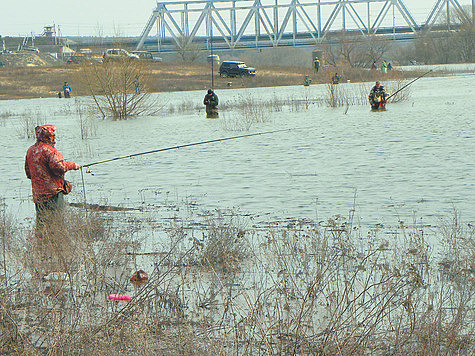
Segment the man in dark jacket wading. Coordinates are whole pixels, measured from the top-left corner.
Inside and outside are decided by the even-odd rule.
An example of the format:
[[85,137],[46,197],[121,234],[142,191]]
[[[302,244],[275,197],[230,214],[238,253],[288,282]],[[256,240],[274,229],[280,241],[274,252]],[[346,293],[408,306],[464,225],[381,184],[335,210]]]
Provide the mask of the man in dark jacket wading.
[[217,118],[218,116],[218,97],[214,92],[212,89],[208,89],[208,91],[204,98],[203,103],[206,107],[206,111],[208,119],[209,118]]

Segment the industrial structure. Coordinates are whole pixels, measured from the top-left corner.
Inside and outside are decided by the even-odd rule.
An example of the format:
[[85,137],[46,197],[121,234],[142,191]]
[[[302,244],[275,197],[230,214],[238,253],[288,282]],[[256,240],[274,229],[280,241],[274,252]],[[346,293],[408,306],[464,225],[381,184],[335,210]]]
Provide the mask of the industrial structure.
[[[135,49],[145,48],[151,51],[165,52],[169,51],[184,50],[194,43],[206,43],[207,49],[212,44],[215,49],[240,49],[256,47],[270,47],[315,45],[325,41],[330,41],[332,34],[343,32],[363,36],[367,35],[386,36],[395,39],[411,39],[417,31],[426,29],[447,31],[456,28],[460,23],[473,21],[457,0],[436,0],[424,23],[417,23],[403,0],[224,0],[193,0],[185,1],[158,2],[142,32]],[[453,23],[451,14],[455,14],[458,21]],[[156,35],[152,37],[151,32],[156,26]],[[441,17],[445,15],[445,20],[441,24]]]

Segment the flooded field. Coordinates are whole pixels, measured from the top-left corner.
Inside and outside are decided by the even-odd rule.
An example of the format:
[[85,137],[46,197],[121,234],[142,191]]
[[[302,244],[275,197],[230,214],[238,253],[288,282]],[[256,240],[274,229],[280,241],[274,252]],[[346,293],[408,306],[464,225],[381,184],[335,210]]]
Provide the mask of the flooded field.
[[[424,79],[414,83],[408,100],[388,105],[387,112],[370,112],[368,105],[346,105],[331,109],[326,103],[327,85],[250,89],[219,90],[221,112],[218,120],[207,120],[201,104],[205,91],[155,94],[161,114],[122,121],[101,120],[91,115],[86,98],[3,101],[0,111],[2,162],[0,170],[0,223],[2,258],[0,263],[1,325],[0,351],[101,354],[295,355],[473,354],[474,276],[474,131],[473,75]],[[24,173],[24,155],[33,140],[33,127],[45,123],[57,124],[58,148],[67,159],[83,164],[140,152],[239,135],[279,130],[273,133],[151,154],[94,165],[88,170],[67,172],[74,191],[67,197],[73,208],[42,230],[42,238],[35,238],[31,186]],[[372,84],[342,83],[338,87],[357,102],[363,102]],[[139,285],[129,278],[143,268],[149,278]],[[90,209],[85,214],[81,207],[85,199]],[[128,301],[111,300],[125,295]]]
[[[288,131],[187,148],[117,161],[91,167],[92,174],[85,174],[86,202],[136,208],[148,208],[186,201],[191,201],[208,210],[235,208],[263,219],[300,218],[323,220],[335,215],[346,215],[355,208],[362,225],[409,223],[415,217],[428,224],[437,224],[437,219],[456,209],[467,222],[474,222],[474,127],[473,77],[469,75],[448,78],[425,78],[413,83],[409,101],[388,105],[388,112],[371,113],[366,105],[354,105],[334,109],[305,100],[325,97],[327,89],[325,85],[253,89],[229,89],[218,92],[223,107],[241,100],[279,100],[289,103],[277,112],[263,112],[265,122],[252,124],[248,131],[242,131],[240,112],[235,110],[222,110],[220,120],[206,120],[204,111],[180,111],[180,107],[201,107],[203,92],[162,93],[155,95],[159,106],[163,106],[162,113],[153,117],[141,117],[125,121],[100,120],[89,115],[83,98],[67,100],[49,99],[2,101],[0,124],[1,144],[4,155],[0,172],[1,186],[0,196],[5,198],[9,209],[21,218],[34,216],[30,184],[23,172],[24,154],[34,140],[32,134],[35,124],[52,122],[58,126],[58,148],[66,158],[84,164],[99,160],[171,146],[243,134],[288,128]],[[80,171],[67,173],[74,187],[68,201],[81,203],[84,199]],[[363,84],[343,83],[345,90],[359,91]],[[291,103],[307,103],[296,107]]]

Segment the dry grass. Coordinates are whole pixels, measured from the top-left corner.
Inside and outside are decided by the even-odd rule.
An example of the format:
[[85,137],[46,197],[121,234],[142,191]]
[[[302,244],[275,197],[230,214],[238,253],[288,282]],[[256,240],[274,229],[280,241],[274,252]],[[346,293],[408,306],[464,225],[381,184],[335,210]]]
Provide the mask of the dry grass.
[[[368,96],[373,84],[361,83],[358,88],[350,88],[337,84],[327,84],[327,88],[326,95],[324,100],[326,105],[333,108],[345,106],[349,107],[351,105],[368,105]],[[387,95],[397,93],[388,100],[391,102],[400,102],[409,100],[411,93],[411,86],[404,87],[408,83],[400,79],[384,82]]]
[[[130,354],[152,355],[193,354],[201,355],[232,354],[296,354],[309,355],[414,354],[423,355],[446,354],[469,355],[473,351],[475,247],[473,226],[462,224],[457,213],[437,229],[416,225],[409,227],[401,225],[388,233],[376,227],[365,232],[353,222],[353,213],[347,218],[336,216],[322,224],[301,220],[275,222],[250,228],[248,220],[233,212],[197,212],[205,219],[200,224],[192,213],[187,219],[154,228],[157,235],[162,235],[160,252],[142,251],[140,242],[134,237],[143,225],[129,215],[127,224],[113,224],[112,216],[92,212],[70,211],[58,217],[44,231],[40,241],[34,238],[33,232],[20,229],[2,204],[0,215],[0,234],[2,240],[0,326],[0,353],[29,354],[82,354],[95,355]],[[141,287],[130,286],[129,278],[134,271],[143,267],[137,261],[141,254],[147,256],[154,267],[149,270],[149,282]],[[108,293],[129,293],[134,298],[128,303],[107,301]],[[56,281],[41,279],[58,271],[65,277]]]
[[234,113],[229,115],[223,114],[224,119],[221,123],[223,129],[230,131],[247,131],[255,124],[269,122],[271,119],[270,112],[281,111],[284,106],[284,102],[276,98],[269,100],[263,100],[249,94],[247,95],[242,95],[235,101],[221,105],[221,109],[224,110],[234,109]]
[[[409,76],[413,77],[418,76],[418,72],[403,73],[396,71],[391,71],[386,74],[374,71],[348,67],[330,67],[322,68],[319,73],[314,73],[311,68],[299,67],[259,66],[255,78],[220,78],[215,70],[215,89],[221,89],[228,88],[227,83],[231,81],[233,88],[241,88],[264,87],[294,85],[302,85],[305,75],[309,75],[313,84],[329,83],[332,75],[336,72],[342,74],[342,81],[350,80],[352,82],[399,79]],[[44,97],[57,97],[57,93],[61,90],[63,82],[67,80],[73,89],[72,96],[89,95],[87,88],[81,84],[80,75],[80,65],[65,65],[58,67],[13,67],[0,71],[0,99],[10,99]],[[211,80],[209,66],[204,64],[188,63],[179,62],[175,63],[161,62],[163,63],[144,63],[145,71],[149,73],[149,92],[162,92],[196,90],[203,90],[209,88]]]

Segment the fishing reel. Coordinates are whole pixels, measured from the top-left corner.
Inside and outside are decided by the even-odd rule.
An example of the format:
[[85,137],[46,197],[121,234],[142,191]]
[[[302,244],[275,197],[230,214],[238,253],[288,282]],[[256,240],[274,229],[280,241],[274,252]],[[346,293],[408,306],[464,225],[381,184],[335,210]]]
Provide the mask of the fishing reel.
[[87,174],[92,174],[90,175],[94,176],[94,174],[91,170],[90,167],[86,167],[85,172]]

